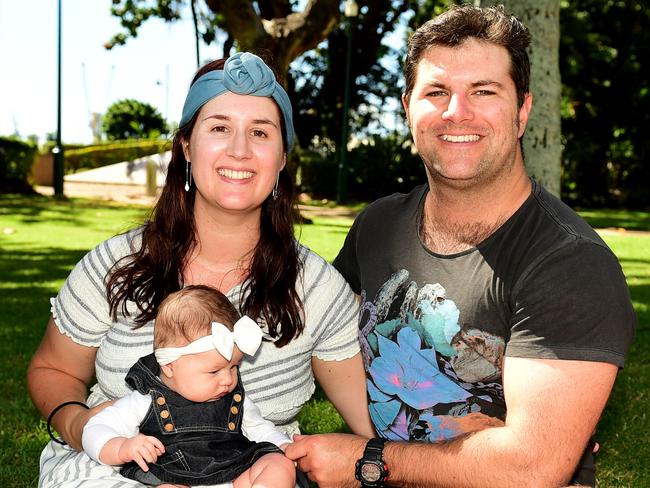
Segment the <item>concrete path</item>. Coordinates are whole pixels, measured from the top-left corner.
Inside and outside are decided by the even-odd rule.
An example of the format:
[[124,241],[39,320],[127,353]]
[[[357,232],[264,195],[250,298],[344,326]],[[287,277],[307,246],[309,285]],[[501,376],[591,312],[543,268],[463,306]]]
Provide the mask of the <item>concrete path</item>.
[[[166,170],[172,153],[168,151],[162,154],[157,154],[137,159],[133,161],[119,163],[64,176],[64,195],[71,197],[80,197],[146,205],[153,205],[164,183],[166,176]],[[157,190],[156,195],[148,195],[146,186],[147,180],[146,164],[151,160],[156,164],[156,182]],[[52,195],[54,192],[52,187],[37,186],[35,191],[47,195]]]
[[69,182],[97,184],[126,185],[139,185],[144,186],[147,182],[147,177],[146,166],[149,161],[153,161],[156,165],[156,174],[157,186],[162,186],[165,180],[167,168],[171,157],[171,151],[144,157],[131,161],[118,163],[97,168],[64,176],[64,192],[65,190],[65,183]]

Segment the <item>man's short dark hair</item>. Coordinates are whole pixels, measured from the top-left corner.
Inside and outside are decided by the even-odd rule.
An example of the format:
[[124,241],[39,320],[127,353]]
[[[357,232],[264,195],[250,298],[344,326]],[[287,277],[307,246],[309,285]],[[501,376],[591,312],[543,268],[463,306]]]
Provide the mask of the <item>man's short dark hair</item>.
[[516,88],[519,108],[523,104],[525,95],[529,92],[530,74],[530,62],[527,50],[532,38],[527,27],[515,17],[506,12],[503,6],[481,8],[468,5],[453,7],[448,11],[428,21],[416,30],[408,42],[408,51],[404,67],[406,85],[405,96],[409,99],[415,83],[418,63],[426,51],[433,46],[455,47],[470,39],[488,42],[505,48],[509,54],[511,62],[510,74]]

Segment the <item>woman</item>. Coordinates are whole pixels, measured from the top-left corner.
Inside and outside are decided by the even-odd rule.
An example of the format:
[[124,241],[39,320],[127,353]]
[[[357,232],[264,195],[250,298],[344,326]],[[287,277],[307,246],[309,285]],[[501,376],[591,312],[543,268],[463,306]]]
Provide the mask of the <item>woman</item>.
[[[88,480],[85,486],[140,486],[119,476],[114,467],[99,465],[80,452],[82,429],[90,417],[106,406],[107,401],[129,393],[123,377],[139,357],[152,352],[153,318],[162,299],[185,285],[207,285],[224,292],[240,311],[258,321],[267,339],[254,359],[241,363],[241,378],[250,398],[258,405],[262,414],[290,435],[297,431],[296,415],[314,391],[314,376],[354,432],[369,436],[373,433],[366,405],[364,376],[357,338],[356,315],[359,307],[352,291],[331,266],[293,239],[293,183],[284,165],[294,137],[290,101],[268,65],[251,53],[239,53],[227,59],[210,63],[198,71],[186,99],[179,129],[174,138],[166,184],[150,220],[138,228],[102,243],[79,262],[52,303],[52,314],[42,342],[28,369],[28,387],[35,405],[59,433],[68,446],[50,441],[41,457],[40,486],[79,486],[79,480]],[[87,388],[94,376],[98,380],[87,399]]]

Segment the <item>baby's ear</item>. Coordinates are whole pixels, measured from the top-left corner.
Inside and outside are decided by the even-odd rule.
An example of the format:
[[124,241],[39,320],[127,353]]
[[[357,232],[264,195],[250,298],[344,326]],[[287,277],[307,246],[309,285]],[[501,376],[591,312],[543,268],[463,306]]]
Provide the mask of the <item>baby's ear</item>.
[[171,378],[173,377],[173,363],[168,363],[170,364],[161,365],[160,367],[161,371],[166,377]]

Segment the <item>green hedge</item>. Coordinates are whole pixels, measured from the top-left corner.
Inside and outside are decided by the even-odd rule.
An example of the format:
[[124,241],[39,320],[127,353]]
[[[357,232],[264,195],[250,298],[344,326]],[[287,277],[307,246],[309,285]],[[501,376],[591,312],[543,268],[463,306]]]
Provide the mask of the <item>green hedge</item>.
[[27,182],[38,148],[34,143],[26,141],[22,141],[15,138],[0,136],[0,181],[4,182],[13,181]]
[[171,141],[167,140],[138,140],[134,141],[123,141],[84,147],[76,149],[65,149],[64,155],[65,159],[65,169],[66,173],[73,173],[82,170],[92,169],[125,161],[130,161],[142,157],[157,153],[161,153],[171,149]]

